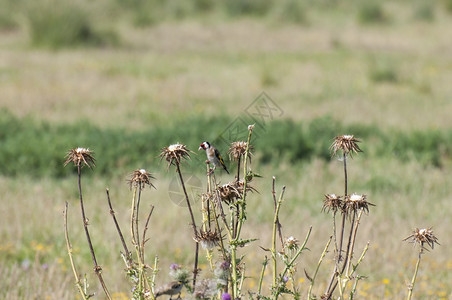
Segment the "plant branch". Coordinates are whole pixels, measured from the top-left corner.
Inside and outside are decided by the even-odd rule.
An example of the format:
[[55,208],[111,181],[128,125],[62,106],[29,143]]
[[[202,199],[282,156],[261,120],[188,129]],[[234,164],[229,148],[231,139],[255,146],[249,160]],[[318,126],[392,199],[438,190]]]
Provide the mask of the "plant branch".
[[111,300],[111,297],[109,292],[104,281],[101,273],[102,269],[98,264],[96,258],[93,246],[91,240],[88,228],[88,220],[85,215],[85,213],[82,194],[81,177],[81,166],[82,165],[78,164],[78,183],[79,197],[81,209],[82,219],[86,236],[89,246],[94,266],[94,271],[97,276],[102,287],[107,297],[107,298]]

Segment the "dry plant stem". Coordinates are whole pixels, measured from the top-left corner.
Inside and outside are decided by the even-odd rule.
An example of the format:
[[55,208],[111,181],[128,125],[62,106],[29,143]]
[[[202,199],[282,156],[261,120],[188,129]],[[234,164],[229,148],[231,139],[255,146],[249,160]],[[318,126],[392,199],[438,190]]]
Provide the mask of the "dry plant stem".
[[351,291],[350,290],[350,295],[349,300],[353,300],[354,299],[354,295],[355,295],[358,283],[361,278],[360,276],[356,276],[358,277],[356,278]]
[[[278,215],[277,222],[278,232],[281,244],[281,247],[284,248],[284,243],[282,235],[282,226],[279,220],[279,216]],[[275,211],[277,204],[276,199],[275,184],[276,178],[274,175],[272,178],[272,193],[274,204]]]
[[[135,223],[136,238],[136,242],[138,246],[138,250],[141,255],[141,253],[142,251],[142,249],[140,249],[140,245],[139,228],[139,209],[141,197],[142,187],[140,183],[138,186],[138,196],[136,204]],[[144,262],[142,258],[141,259],[141,261]],[[140,258],[141,256],[140,254]]]
[[154,261],[153,269],[152,274],[152,276],[150,284],[150,289],[152,293],[152,295],[151,299],[155,299],[154,296],[155,279],[158,272],[158,257],[156,254]]
[[315,299],[312,296],[312,289],[315,283],[315,280],[317,275],[320,268],[320,266],[328,250],[330,243],[332,239],[332,237],[331,235],[323,251],[318,263],[314,274],[311,279],[311,283],[308,292],[307,300]]
[[[197,229],[193,213],[189,199],[185,186],[182,174],[181,173],[179,164],[177,161],[176,165],[176,169],[179,176],[180,180],[186,200],[190,215],[192,224],[191,225],[193,229],[195,238],[197,235]],[[196,284],[196,279],[198,271],[198,260],[199,246],[199,242],[195,242],[195,259],[193,273],[193,288],[195,288]]]
[[262,295],[261,294],[263,279],[268,262],[268,260],[267,256],[265,256],[262,268],[260,275],[258,287],[258,295]]
[[363,211],[363,209],[360,209],[358,216],[355,223],[353,234],[351,234],[352,238],[351,239],[350,245],[350,249],[348,253],[348,259],[347,270],[346,274],[349,274],[350,267],[354,249],[358,228]]
[[83,300],[87,300],[86,292],[85,292],[83,288],[72,256],[72,247],[69,240],[68,230],[67,221],[67,216],[68,204],[69,203],[65,202],[64,219],[64,228],[65,234],[66,246],[71,265],[72,270],[75,278],[76,284],[76,285]]
[[423,245],[421,245],[418,256],[417,262],[415,267],[415,271],[412,278],[410,285],[408,287],[408,291],[407,300],[410,300],[412,297],[413,290],[415,285],[416,277],[417,279],[417,274],[419,269],[421,258],[421,256],[423,252]]
[[247,144],[244,156],[244,181],[243,194],[240,205],[240,212],[238,220],[238,224],[236,230],[233,240],[232,239],[230,243],[231,257],[232,270],[231,274],[232,292],[232,299],[240,298],[240,294],[238,284],[238,271],[236,257],[237,259],[237,243],[239,240],[240,235],[242,226],[245,220],[246,195],[247,185],[248,180],[247,177],[247,161],[249,150],[250,141],[252,133],[252,130],[249,130],[248,138],[247,140]]
[[[342,286],[339,286],[340,294],[341,295],[340,299],[343,299],[343,292],[348,282],[351,278],[364,258],[366,253],[367,253],[369,247],[369,243],[368,241],[360,257],[356,263],[353,267],[351,272],[350,274],[346,274],[345,278],[342,281]],[[341,274],[337,275],[339,276],[343,275]],[[338,278],[338,282],[339,280],[341,278]]]
[[[205,231],[207,230],[206,225],[207,222],[210,230],[211,215],[210,217],[210,199],[208,198],[206,205],[206,207],[203,200],[201,204],[202,206],[203,221],[202,226],[203,230]],[[211,183],[211,179],[210,170],[209,164],[206,164],[207,168],[207,193],[210,195],[212,191]]]
[[144,263],[145,253],[145,243],[150,239],[146,239],[146,235],[151,217],[154,209],[154,206],[151,205],[151,209],[147,217],[145,225],[143,232],[141,244],[141,254],[142,260]]
[[[327,291],[324,293],[328,295],[327,299],[330,299],[331,296],[337,284],[337,283],[333,285],[335,278],[339,268],[339,265],[342,259],[342,252],[344,232],[345,228],[346,214],[342,212],[342,222],[340,230],[339,249],[337,253],[337,255],[335,267],[333,273],[329,282],[327,290]],[[344,198],[346,198],[348,193],[348,189],[347,166],[347,156],[345,152],[343,152],[344,177]],[[335,228],[335,224],[334,222],[334,226]]]
[[239,181],[240,179],[240,169],[241,161],[241,157],[239,157],[237,163],[237,171],[236,180]]
[[132,201],[131,214],[131,233],[132,243],[135,247],[137,245],[136,232],[135,227],[136,209],[136,201],[137,187],[135,187],[133,193]]
[[131,253],[130,253],[126,244],[122,233],[118,222],[117,221],[115,214],[115,211],[114,211],[112,206],[110,197],[109,193],[109,189],[107,187],[106,191],[108,203],[110,209],[110,213],[112,217],[114,222],[122,244],[124,249],[125,255],[127,259],[128,263],[128,266],[130,266],[132,261],[131,257]]
[[271,249],[273,264],[273,287],[276,287],[277,279],[277,262],[276,237],[276,233],[278,226],[278,217],[280,209],[283,199],[285,191],[286,186],[283,186],[280,196],[276,204],[274,215],[273,227],[272,234],[272,249]]
[[[347,157],[345,153],[345,151],[343,155],[344,169],[344,200],[347,196],[348,194],[348,189],[347,168],[346,159]],[[346,214],[343,214],[341,230],[340,241],[339,251],[338,256],[338,263],[341,261],[342,257],[342,253],[343,237],[345,225]]]
[[94,272],[95,272],[104,291],[107,297],[107,298],[111,300],[111,297],[109,292],[103,279],[101,272],[101,268],[98,264],[96,258],[93,246],[91,240],[88,228],[88,221],[85,215],[85,211],[84,209],[82,193],[81,180],[81,166],[82,165],[78,164],[78,181],[79,197],[81,209],[82,219],[86,236],[89,246],[94,266]]

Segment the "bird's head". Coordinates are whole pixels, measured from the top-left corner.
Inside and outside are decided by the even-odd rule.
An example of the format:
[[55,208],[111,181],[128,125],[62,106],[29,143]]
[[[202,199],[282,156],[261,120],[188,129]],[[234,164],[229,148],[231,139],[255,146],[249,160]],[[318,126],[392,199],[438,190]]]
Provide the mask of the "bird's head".
[[211,146],[209,142],[203,142],[198,149],[198,151],[202,149],[205,150],[209,149]]

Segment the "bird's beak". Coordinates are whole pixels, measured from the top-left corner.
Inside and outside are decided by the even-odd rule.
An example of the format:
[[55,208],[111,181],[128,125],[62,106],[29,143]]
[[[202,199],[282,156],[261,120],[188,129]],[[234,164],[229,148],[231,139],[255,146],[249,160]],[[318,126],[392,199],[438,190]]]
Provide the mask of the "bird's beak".
[[200,146],[198,149],[198,151],[204,149]]

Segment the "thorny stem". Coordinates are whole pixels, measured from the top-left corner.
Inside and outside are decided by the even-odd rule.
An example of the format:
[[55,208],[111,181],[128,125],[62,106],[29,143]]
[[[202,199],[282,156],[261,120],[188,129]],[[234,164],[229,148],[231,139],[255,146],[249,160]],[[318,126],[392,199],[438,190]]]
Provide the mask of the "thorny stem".
[[[346,215],[344,212],[342,215],[342,222],[340,231],[339,248],[338,252],[337,253],[336,264],[327,289],[325,293],[328,297],[325,299],[330,299],[331,296],[337,284],[337,283],[333,285],[335,278],[339,268],[339,265],[342,259],[342,253],[343,241],[345,226]],[[344,200],[347,196],[348,192],[348,187],[347,164],[347,156],[345,152],[343,152],[344,177]],[[352,226],[353,228],[353,223]]]
[[94,271],[97,276],[102,287],[107,297],[107,298],[111,300],[111,297],[104,281],[101,273],[102,269],[98,264],[96,258],[93,246],[91,240],[88,228],[88,220],[85,215],[85,212],[83,202],[81,182],[81,165],[79,162],[78,167],[78,181],[79,197],[81,209],[82,219],[86,236],[89,246],[94,266]]
[[[191,225],[193,229],[195,238],[197,235],[197,229],[193,213],[189,199],[185,186],[182,174],[181,173],[179,164],[177,161],[176,165],[176,169],[179,176],[180,180],[186,200],[190,215],[192,224]],[[193,273],[193,288],[195,288],[196,284],[196,279],[198,271],[198,260],[199,246],[199,242],[195,242],[195,259]]]
[[252,133],[252,130],[249,130],[248,138],[247,140],[247,144],[244,156],[244,181],[243,194],[242,198],[240,202],[240,213],[238,219],[238,224],[230,246],[231,253],[232,275],[231,273],[232,285],[232,298],[240,298],[238,284],[238,271],[236,263],[236,257],[237,243],[239,239],[241,231],[242,226],[245,220],[246,197],[247,183],[248,182],[247,171],[248,166],[247,165],[250,141]]
[[[348,192],[348,187],[347,182],[348,184],[347,173],[347,166],[346,161],[347,155],[346,157],[345,151],[343,155],[344,169],[344,200],[347,196]],[[343,214],[341,232],[340,239],[340,243],[338,257],[338,262],[339,264],[342,258],[342,253],[343,237],[345,225],[345,222],[346,214]]]
[[237,171],[236,180],[239,181],[240,179],[239,180],[240,176],[240,169],[241,161],[241,157],[239,156],[237,164]]
[[136,233],[134,223],[135,225],[134,219],[135,221],[136,203],[135,205],[136,201],[137,187],[135,187],[133,193],[132,199],[131,216],[131,230],[132,244],[135,245],[137,244],[136,239]]
[[265,272],[266,267],[268,263],[268,259],[267,256],[265,256],[264,261],[262,267],[261,273],[259,279],[258,289],[258,293],[256,294],[260,295],[261,294],[263,279]]
[[[281,247],[284,248],[284,243],[282,235],[282,229],[281,231],[282,226],[279,220],[279,216],[277,216],[277,225],[279,237],[280,237]],[[274,175],[272,178],[272,193],[274,204],[275,209],[276,211],[277,202],[276,204],[276,199],[275,184],[276,178]]]
[[143,262],[144,262],[145,244],[149,239],[146,239],[146,235],[148,228],[149,223],[154,209],[154,206],[151,205],[151,209],[147,217],[145,225],[143,232],[142,240],[141,245],[141,254]]
[[136,238],[136,242],[138,246],[139,254],[140,252],[141,261],[144,263],[143,257],[141,257],[142,249],[140,249],[140,245],[139,228],[139,207],[140,205],[142,188],[141,183],[138,186],[138,196],[136,206],[135,224]]
[[148,240],[147,238],[146,240],[146,235],[148,228],[149,222],[151,218],[154,208],[154,206],[151,206],[151,209],[147,217],[147,218],[143,232],[143,234],[141,244],[141,249],[140,256],[141,254],[141,259],[143,262],[143,266],[142,264],[140,272],[144,273],[144,278],[145,282],[151,291],[152,295],[153,294],[152,289],[153,282],[149,282],[149,280],[148,276],[146,276],[144,269],[146,266],[144,265],[145,251],[145,244]]
[[311,282],[308,293],[307,300],[309,300],[313,299],[311,295],[312,295],[312,289],[314,285],[315,281],[317,275],[321,264],[326,254],[330,244],[332,237],[331,235],[323,251],[316,268],[315,272],[310,281],[312,281]]
[[113,209],[111,202],[109,193],[109,189],[107,187],[106,191],[108,203],[110,209],[110,213],[112,217],[114,222],[122,244],[125,252],[125,256],[126,256],[128,262],[128,266],[130,266],[132,261],[131,254],[129,251],[124,239],[123,235],[120,228],[119,223],[118,223],[115,215],[115,211]]
[[341,289],[345,289],[345,287],[347,283],[355,272],[360,264],[364,258],[369,248],[369,246],[370,242],[367,242],[365,247],[361,255],[356,263],[352,268],[352,269],[351,273],[347,275],[346,279],[343,284],[343,288]]
[[351,263],[351,259],[352,259],[355,242],[358,229],[358,228],[363,211],[363,209],[360,209],[358,216],[355,223],[353,234],[351,232],[350,237],[351,235],[350,249],[348,253],[348,257],[347,274],[349,274],[349,271]]
[[277,275],[277,261],[276,257],[277,253],[276,246],[276,233],[278,225],[278,217],[280,209],[283,199],[285,191],[286,186],[283,186],[280,196],[276,204],[275,208],[273,225],[272,236],[272,249],[271,249],[273,264],[273,272],[274,270],[273,277],[273,287],[275,287],[276,289]]
[[[150,285],[150,289],[151,289],[153,296],[154,294],[155,279],[158,271],[158,257],[156,254],[154,261],[154,262],[151,281]],[[152,299],[154,299],[153,297]]]
[[410,285],[408,287],[408,291],[407,300],[410,300],[412,297],[413,290],[415,285],[415,280],[416,282],[417,274],[419,269],[421,258],[422,253],[423,255],[423,245],[421,245],[418,256],[417,262],[415,267],[415,271],[412,278]]
[[64,219],[64,228],[66,244],[67,250],[71,265],[72,270],[75,278],[76,284],[76,285],[83,300],[87,300],[87,296],[81,284],[81,281],[78,274],[72,255],[72,247],[69,240],[68,230],[67,221],[67,216],[68,204],[69,203],[65,202]]

